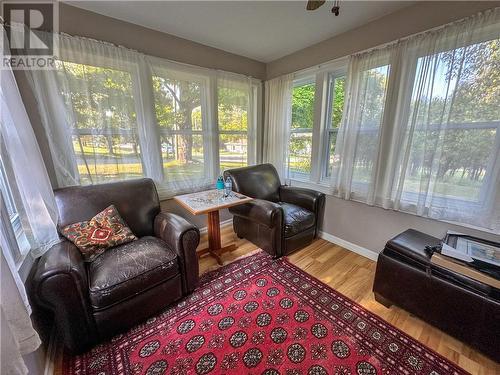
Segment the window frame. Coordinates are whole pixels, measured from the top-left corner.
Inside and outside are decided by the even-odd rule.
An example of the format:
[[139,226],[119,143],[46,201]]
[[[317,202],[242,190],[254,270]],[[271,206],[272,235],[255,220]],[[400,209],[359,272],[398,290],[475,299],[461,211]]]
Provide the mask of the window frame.
[[311,162],[311,170],[308,174],[301,178],[296,175],[292,176],[290,166],[290,152],[289,147],[287,151],[286,170],[286,175],[288,180],[295,181],[306,182],[311,181],[311,177],[313,173],[314,164],[313,161],[313,155],[315,147],[315,143],[314,140],[315,136],[316,120],[316,107],[318,91],[317,82],[318,80],[316,75],[307,74],[294,78],[292,86],[292,91],[291,95],[293,96],[293,90],[297,87],[309,85],[314,84],[315,90],[313,108],[313,128],[292,128],[291,125],[294,117],[290,116],[290,125],[288,137],[290,142],[293,134],[300,134],[311,133],[311,156],[310,154]]
[[[258,139],[260,139],[258,135],[260,131],[260,115],[261,111],[258,109],[262,105],[261,96],[261,83],[253,79],[249,84],[248,79],[250,78],[242,79],[236,76],[233,81],[236,85],[241,84],[243,90],[244,89],[248,88],[247,124],[247,130],[221,130],[219,122],[219,105],[218,96],[219,85],[217,81],[215,89],[216,93],[214,110],[216,118],[216,136],[217,140],[216,145],[218,174],[222,173],[220,157],[220,135],[245,135],[247,140],[247,155],[246,166],[252,165],[258,162],[259,145]],[[214,178],[218,178],[217,174]]]
[[[324,78],[325,72],[338,78],[337,72],[343,68],[347,71],[347,58],[342,58],[328,63],[322,66],[318,66],[300,71],[295,73],[295,81],[306,75],[315,76],[317,84],[316,89],[314,120],[314,128],[319,136],[313,137],[313,156],[320,149],[320,157],[312,162],[311,169],[319,172],[320,179],[315,178],[319,174],[311,172],[309,180],[300,180],[289,177],[287,181],[297,186],[313,188],[329,194],[335,193],[331,187],[331,178],[325,174],[328,167],[328,136],[330,132],[331,111],[334,109],[330,107],[331,95],[330,80]],[[410,105],[412,90],[415,78],[417,61],[429,51],[425,48],[415,49],[408,50],[405,56],[397,56],[388,49],[386,55],[379,60],[373,67],[388,65],[387,86],[385,96],[384,107],[379,132],[386,130],[387,124],[393,124],[398,111],[407,113]],[[498,201],[499,189],[495,192],[491,182],[497,178],[500,173],[500,154],[492,155],[488,162],[486,176],[488,180],[484,180],[477,203],[457,198],[457,200],[450,209],[462,210],[467,209],[479,209],[493,205]],[[497,38],[494,26],[490,26],[481,31],[471,40],[455,48],[463,47]],[[487,126],[497,128],[493,148],[500,149],[500,122],[495,121]],[[433,50],[433,54],[451,50],[450,45],[447,41],[440,44],[437,49]],[[459,225],[473,227],[480,230],[489,231],[489,229],[460,222]],[[359,195],[352,191],[351,199],[359,202]],[[427,214],[419,215],[401,207],[400,211],[425,217]],[[390,173],[384,164],[379,173]],[[399,98],[394,106],[394,99],[388,100],[398,94]],[[386,151],[382,150],[379,156],[383,159]],[[347,81],[345,91],[349,90]],[[328,86],[327,90],[319,84]],[[452,222],[445,219],[439,221]],[[409,103],[404,102],[407,98]]]
[[[332,115],[333,109],[332,102],[335,98],[335,81],[340,78],[344,77],[347,81],[347,66],[343,67],[343,68],[334,70],[328,73],[328,85],[326,101],[326,114],[324,123],[325,133],[325,140],[322,151],[321,160],[321,169],[320,182],[326,183],[331,177],[331,168],[329,160],[330,158],[330,150],[331,136],[335,133],[338,135],[341,123],[338,128],[332,128]],[[344,108],[342,112],[343,115]]]
[[[161,137],[164,136],[166,137],[186,134],[191,135],[197,135],[202,136],[203,148],[203,156],[204,172],[202,177],[196,180],[200,186],[206,185],[213,178],[213,174],[210,168],[206,168],[207,161],[211,160],[212,156],[210,152],[210,125],[209,127],[210,117],[209,102],[208,98],[210,94],[210,78],[192,71],[183,69],[176,69],[170,66],[161,64],[154,64],[151,72],[151,79],[155,76],[162,78],[170,78],[195,82],[200,84],[200,107],[202,126],[201,130],[176,130],[162,129],[158,122],[155,111],[153,111],[155,131],[158,136],[159,146],[159,155],[161,163],[161,175],[164,176],[163,157],[163,153],[161,149]],[[162,187],[170,190],[177,180],[165,183],[162,180]],[[154,92],[151,85],[152,94],[154,103]],[[161,77],[159,73],[165,74]]]
[[[140,94],[141,90],[140,83],[141,68],[137,62],[132,59],[118,62],[113,58],[96,53],[91,55],[82,53],[72,54],[66,54],[64,50],[61,50],[61,56],[56,60],[63,63],[69,63],[77,65],[84,65],[96,68],[108,69],[120,71],[130,75],[132,98],[134,102],[134,109],[136,117],[135,122],[135,129],[125,130],[116,133],[110,132],[109,136],[120,135],[134,135],[134,131],[137,138],[137,144],[141,150],[138,155],[141,165],[141,176],[145,177],[148,167],[144,161],[142,154],[142,150],[140,136],[139,122],[145,120],[140,118],[140,113],[139,109],[143,107]],[[79,129],[68,128],[71,139],[69,141],[72,146],[75,163],[74,168],[80,181],[81,175],[78,169],[78,163],[76,162],[77,154],[73,146],[73,136],[88,135],[80,133]],[[101,184],[105,183],[126,180],[124,179],[115,179],[108,181],[91,182],[91,185]],[[93,128],[83,129],[88,130],[90,135],[97,135],[92,132]],[[96,58],[101,60],[101,64],[96,64]]]
[[[346,75],[346,90],[348,83],[347,78],[349,61],[348,57],[343,57],[321,66],[296,73],[297,81],[306,76],[314,76],[316,84],[315,107],[313,125],[314,123],[311,169],[311,174],[309,179],[303,180],[288,178],[289,182],[299,186],[317,189],[328,194],[336,193],[331,189],[332,176],[325,176],[324,172],[327,168],[328,160],[326,159],[328,143],[327,134],[329,130],[329,117],[331,112],[330,103],[330,76],[338,77]],[[388,72],[383,112],[380,121],[381,125],[385,122],[388,117],[393,115],[392,109],[387,111],[387,99],[397,84],[397,80],[394,79],[393,68],[394,62],[389,51],[387,51],[369,65],[363,67],[363,72],[378,68],[387,66]],[[359,192],[367,189],[368,183],[360,181],[352,183],[359,188],[351,192],[352,199],[356,200],[360,199]],[[343,112],[346,109],[344,104]],[[381,126],[378,132],[381,133]]]
[[[399,99],[390,111],[393,116],[398,109],[404,114],[403,119],[406,123],[410,114],[413,92],[418,66],[419,59],[429,56],[432,56],[496,39],[498,39],[498,33],[495,28],[495,25],[490,25],[479,32],[475,37],[456,45],[450,46],[449,42],[454,44],[455,40],[452,38],[443,42],[431,51],[424,47],[409,49],[406,55],[395,61],[389,61],[390,65],[398,65],[398,75],[389,78],[402,88],[398,94]],[[500,167],[494,168],[500,161],[500,156],[498,153],[490,158],[485,173],[487,180],[483,181],[477,201],[469,200],[459,197],[448,195],[444,195],[442,198],[454,204],[448,204],[447,209],[459,212],[470,209],[475,210],[480,210],[486,208],[490,205],[494,204],[495,199],[494,192],[490,191],[493,184],[489,183],[489,179],[495,179],[500,172]],[[494,144],[492,148],[492,153],[496,149],[500,149],[500,120],[498,121],[488,122],[490,129],[496,128]],[[413,192],[404,190],[401,199],[407,209],[414,210],[416,209],[415,199],[409,199],[404,196]],[[480,128],[484,126],[484,122],[465,122],[451,124],[457,128],[469,124],[474,124]],[[407,73],[402,86],[401,67]],[[421,194],[415,193],[417,200],[421,198]],[[463,222],[458,225],[468,225]],[[425,214],[428,210],[426,207]]]
[[8,247],[11,251],[11,255],[16,265],[21,266],[24,260],[29,254],[30,246],[22,226],[21,216],[20,215],[16,205],[15,191],[9,181],[9,172],[7,162],[0,157],[0,204],[8,209],[2,209],[2,219],[9,228],[6,228],[7,234],[7,240],[10,242]]
[[5,166],[2,159],[0,157],[0,189],[3,193],[3,203],[9,216],[9,220],[12,225],[16,238],[21,231],[22,231],[22,227],[20,218],[10,186],[8,180]]
[[[329,107],[330,95],[329,84],[330,76],[340,76],[347,75],[348,61],[348,57],[343,57],[326,64],[298,72],[294,75],[293,86],[294,87],[308,83],[315,83],[315,91],[313,121],[313,128],[306,132],[312,132],[311,171],[307,179],[302,179],[292,178],[288,172],[289,166],[289,155],[287,152],[287,181],[292,182],[297,185],[314,188],[318,188],[322,191],[331,193],[328,186],[330,178],[325,176],[325,171],[327,167],[327,161],[325,158],[327,152],[328,142],[326,138],[328,131],[328,119],[331,110]],[[295,131],[290,127],[290,134]]]
[[[146,56],[142,59],[131,57],[119,62],[109,56],[76,54],[69,55],[63,50],[58,60],[65,62],[119,70],[129,73],[132,81],[132,92],[136,117],[136,123],[138,136],[139,156],[142,167],[142,176],[159,176],[155,179],[161,199],[167,199],[176,194],[194,191],[210,187],[214,182],[221,172],[220,165],[219,140],[221,134],[237,133],[246,135],[247,141],[247,165],[252,165],[261,161],[262,147],[261,137],[262,133],[262,81],[251,77],[171,61],[151,56]],[[152,83],[152,78],[155,70],[166,72],[166,76],[175,76],[179,74],[194,77],[203,82],[201,112],[202,110],[202,130],[190,131],[194,135],[201,135],[203,139],[204,151],[204,176],[195,182],[196,187],[188,188],[179,187],[178,180],[172,180],[164,179],[163,160],[160,141],[160,135],[164,135],[157,122],[155,110],[150,108],[145,101],[150,99],[154,104],[154,95]],[[248,126],[247,131],[219,131],[218,120],[217,80],[219,76],[239,82],[244,86],[249,86]],[[151,165],[146,165],[142,147],[141,132],[149,133],[146,137],[156,139],[152,148],[158,160]],[[182,130],[170,131],[168,135],[184,133]],[[75,160],[74,167],[79,178],[78,165]],[[69,129],[70,137],[76,135],[73,129]],[[102,63],[97,64],[93,57],[98,57]],[[98,181],[93,184],[101,184],[109,181]],[[76,159],[76,150],[72,148],[73,155]],[[108,182],[122,180],[114,179]]]

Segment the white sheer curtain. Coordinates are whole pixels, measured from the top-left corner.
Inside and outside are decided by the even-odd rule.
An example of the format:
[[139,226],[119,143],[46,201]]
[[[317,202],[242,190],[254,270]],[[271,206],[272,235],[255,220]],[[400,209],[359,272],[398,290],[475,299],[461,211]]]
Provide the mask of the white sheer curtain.
[[[0,70],[0,122],[1,128],[0,141],[2,161],[9,165],[10,171],[8,185],[16,192],[15,208],[21,218],[22,230],[29,242],[33,255],[40,255],[58,240],[55,224],[57,220],[57,213],[51,187],[31,125],[28,118],[12,70],[4,68]],[[27,374],[28,370],[21,356],[36,351],[40,344],[39,336],[32,326],[30,318],[31,311],[24,286],[18,272],[14,254],[21,254],[7,208],[2,189],[0,197],[0,249],[1,261],[0,278],[1,362],[1,373],[10,374]],[[0,57],[9,56],[6,37],[3,41]],[[0,37],[5,37],[3,30]]]
[[291,119],[291,109],[292,105],[291,100],[293,81],[293,74],[289,74],[265,82],[265,113],[263,141],[263,162],[274,164],[283,183],[285,180],[286,174],[285,167],[286,163]]
[[349,62],[346,84],[346,96],[341,125],[337,137],[332,174],[333,193],[344,199],[356,199],[370,204],[374,204],[374,193],[376,181],[383,122],[384,118],[384,105],[387,95],[390,70],[390,51],[384,50],[375,50],[368,53],[351,56]]
[[[78,184],[106,182],[110,177],[123,179],[147,176],[161,182],[161,163],[158,138],[148,131],[154,119],[154,106],[150,92],[144,90],[145,85],[142,81],[151,79],[148,74],[140,74],[146,66],[142,55],[124,48],[119,48],[112,45],[83,38],[76,38],[66,35],[56,35],[60,54],[54,70],[30,70],[33,89],[38,100],[39,107],[55,166],[59,187]],[[42,37],[52,37],[48,34],[41,34]]]
[[153,98],[154,106],[147,106],[155,109],[153,115],[154,120],[150,132],[156,135],[161,149],[156,153],[161,155],[163,177],[157,184],[160,195],[171,195],[181,191],[188,191],[194,187],[207,185],[211,179],[212,174],[210,170],[213,157],[213,143],[210,138],[211,129],[214,125],[207,110],[210,90],[210,80],[205,76],[200,75],[193,69],[182,64],[168,63],[161,59],[153,58],[147,58],[147,63],[149,67]]
[[216,76],[217,96],[217,120],[219,137],[218,141],[219,147],[219,164],[221,170],[255,164],[257,159],[257,93],[252,78],[248,77],[242,77],[238,75],[219,71]]
[[[190,191],[212,185],[221,169],[253,163],[257,160],[257,143],[258,103],[260,82],[245,76],[196,67],[146,55],[99,41],[65,35],[56,35],[59,45],[59,54],[56,58],[56,69],[29,72],[53,158],[59,187],[101,183],[145,176],[154,179],[161,199],[181,192]],[[40,38],[49,38],[50,34],[40,33]]]
[[[396,136],[400,143],[399,153],[394,152],[395,173],[391,189],[385,192],[385,197],[394,202],[394,208],[433,218],[467,223],[482,227],[500,231],[500,202],[497,191],[500,186],[500,75],[500,8],[408,40],[399,47],[403,52],[404,65],[411,66],[414,77],[413,81],[400,91],[400,110],[395,116],[393,127],[403,127]],[[466,139],[474,139],[473,147]]]
[[[0,291],[1,300],[0,305],[1,337],[1,374],[27,374],[28,370],[23,360],[22,356],[33,352],[40,346],[41,342],[37,333],[33,328],[30,318],[31,311],[24,286],[16,269],[15,263],[10,255],[13,246],[17,246],[14,241],[9,241],[9,237],[11,240],[14,232],[6,233],[11,228],[7,228],[9,221],[4,221],[7,216],[2,212],[2,219],[0,237],[1,250]],[[5,210],[2,204],[2,211]]]
[[500,92],[498,88],[500,41],[500,8],[400,41],[384,48],[351,56],[347,76],[346,99],[342,123],[336,145],[332,180],[333,192],[340,197],[438,219],[465,223],[493,230],[500,230],[499,210],[500,126]]
[[1,80],[0,95],[1,135],[0,139],[2,159],[7,162],[12,171],[9,182],[16,195],[16,208],[21,219],[23,232],[28,240],[32,254],[36,256],[43,254],[55,243],[59,241],[56,225],[57,221],[57,210],[51,186],[39,148],[23,103],[12,71],[5,69],[0,70]]

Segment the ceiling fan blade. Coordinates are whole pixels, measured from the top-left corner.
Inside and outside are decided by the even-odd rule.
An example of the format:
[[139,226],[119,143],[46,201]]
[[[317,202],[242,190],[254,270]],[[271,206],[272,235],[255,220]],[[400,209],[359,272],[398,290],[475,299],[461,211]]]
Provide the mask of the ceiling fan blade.
[[318,0],[320,1],[313,0],[309,0],[307,3],[306,9],[309,10],[315,10],[322,6],[326,1],[327,0]]

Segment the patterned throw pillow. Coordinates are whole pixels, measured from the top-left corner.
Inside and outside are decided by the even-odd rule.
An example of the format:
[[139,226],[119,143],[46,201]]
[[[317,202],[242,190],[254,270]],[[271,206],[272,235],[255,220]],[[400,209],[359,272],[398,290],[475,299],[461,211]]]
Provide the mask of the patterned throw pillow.
[[84,261],[91,262],[100,255],[107,249],[118,245],[127,243],[137,239],[120,215],[114,205],[111,205],[88,221],[71,224],[63,228],[61,232],[65,237],[76,245],[83,255]]

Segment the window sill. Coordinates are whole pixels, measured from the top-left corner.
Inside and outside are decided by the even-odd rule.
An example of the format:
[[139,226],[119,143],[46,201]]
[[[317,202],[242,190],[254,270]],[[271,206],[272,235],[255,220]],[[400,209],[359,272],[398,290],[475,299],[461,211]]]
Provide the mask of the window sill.
[[[465,223],[450,220],[431,218],[433,217],[422,216],[412,212],[403,210],[395,210],[382,207],[378,205],[371,206],[360,200],[354,198],[350,200],[350,201],[366,205],[372,207],[388,210],[419,217],[423,219],[432,220],[439,222],[457,226],[481,232],[488,234],[493,234],[498,235],[498,233],[494,230]],[[332,194],[332,190],[329,186],[324,183],[316,183],[309,181],[298,180],[290,179],[286,179],[287,183],[291,186],[301,187],[310,189],[318,191],[323,193],[329,196],[341,199]]]
[[215,189],[215,181],[213,182],[205,180],[203,182],[197,183],[192,187],[187,187],[171,188],[171,187],[159,184],[156,184],[156,186],[160,200],[161,201],[168,200],[174,198],[175,196],[193,193],[206,190]]
[[308,181],[292,179],[287,179],[287,182],[289,186],[294,186],[299,187],[306,188],[318,191],[328,195],[332,195],[331,192],[331,188],[325,184],[319,183],[315,183]]

